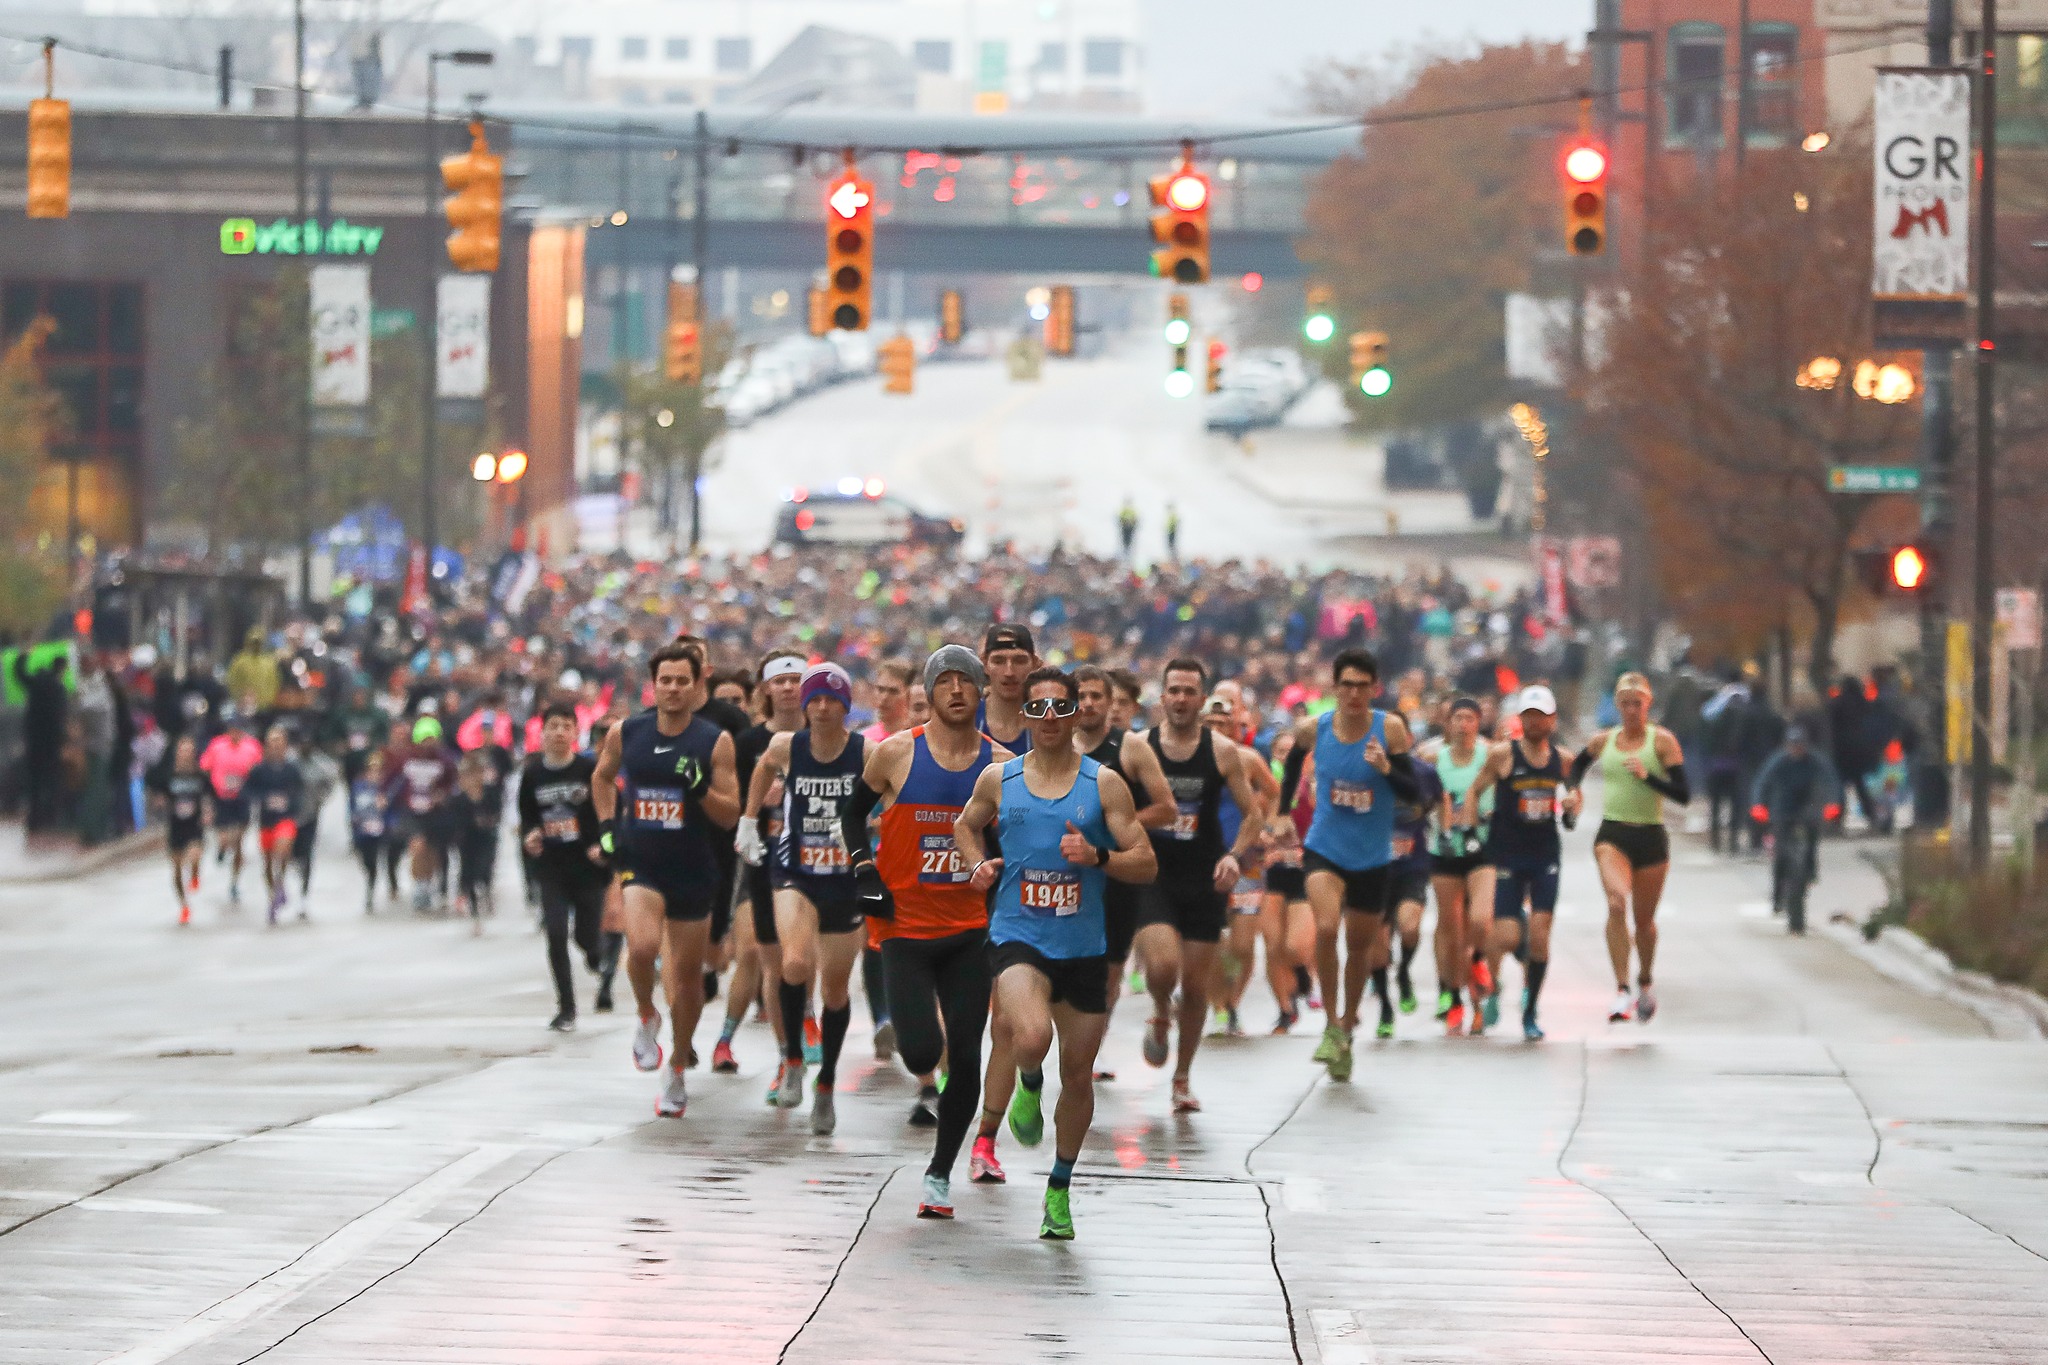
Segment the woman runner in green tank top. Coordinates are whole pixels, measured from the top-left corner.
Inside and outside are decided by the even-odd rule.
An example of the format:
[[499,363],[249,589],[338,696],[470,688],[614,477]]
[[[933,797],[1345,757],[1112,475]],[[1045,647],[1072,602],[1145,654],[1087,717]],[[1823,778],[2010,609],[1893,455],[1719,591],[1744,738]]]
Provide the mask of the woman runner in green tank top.
[[[1430,756],[1444,792],[1437,818],[1438,830],[1432,842],[1432,883],[1438,911],[1433,943],[1439,976],[1438,1017],[1451,1035],[1463,1033],[1467,1019],[1466,992],[1471,989],[1470,1019],[1478,1032],[1481,1000],[1492,991],[1483,953],[1491,931],[1495,869],[1484,854],[1483,833],[1495,795],[1484,791],[1475,809],[1467,797],[1490,752],[1487,743],[1479,737],[1482,717],[1480,705],[1468,696],[1455,699],[1445,720],[1445,738],[1435,743]],[[1472,980],[1474,965],[1485,981]]]
[[[1663,820],[1663,801],[1668,797],[1682,805],[1690,801],[1680,744],[1670,731],[1648,721],[1653,696],[1647,679],[1640,673],[1626,673],[1617,682],[1614,696],[1621,723],[1592,737],[1574,766],[1574,781],[1582,778],[1587,767],[1598,765],[1603,781],[1603,818],[1595,838],[1594,853],[1608,907],[1606,938],[1616,982],[1616,997],[1609,1014],[1610,1023],[1634,1017],[1647,1023],[1657,1010],[1652,976],[1657,938],[1655,916],[1669,867],[1669,839]],[[1633,949],[1639,966],[1636,994],[1630,990],[1631,920],[1634,928]]]

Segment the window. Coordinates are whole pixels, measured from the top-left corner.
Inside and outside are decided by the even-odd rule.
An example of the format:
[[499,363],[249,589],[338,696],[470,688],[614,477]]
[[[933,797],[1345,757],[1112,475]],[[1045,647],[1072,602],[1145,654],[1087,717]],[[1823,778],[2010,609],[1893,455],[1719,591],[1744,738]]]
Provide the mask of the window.
[[1041,44],[1035,70],[1041,73],[1059,75],[1065,73],[1067,62],[1067,51],[1065,43],[1050,42]]
[[1749,31],[1749,80],[1747,137],[1748,145],[1772,147],[1788,145],[1800,136],[1798,100],[1797,29],[1793,24],[1761,23],[1752,25]]
[[2031,147],[2048,146],[2048,37],[2038,33],[2002,34],[1997,43],[1998,79],[1995,92],[1998,108],[1998,137],[2002,142]]
[[594,40],[587,36],[566,36],[561,39],[561,59],[563,66],[578,63],[587,65],[591,59],[594,49]]
[[717,39],[715,46],[715,67],[720,72],[743,73],[751,70],[751,39],[746,37]]
[[1083,44],[1083,70],[1086,75],[1092,77],[1120,77],[1124,72],[1124,43],[1118,39],[1088,39]]
[[621,61],[647,61],[649,50],[648,39],[643,36],[631,36],[621,39],[620,52]]
[[39,317],[48,317],[56,324],[44,347],[44,372],[67,409],[72,429],[67,453],[91,457],[114,455],[133,456],[138,447],[143,400],[144,294],[140,284],[87,281],[10,280],[0,291],[0,322],[9,341]]
[[912,43],[912,58],[914,67],[921,72],[942,75],[950,74],[952,67],[952,43],[945,40],[919,40]]
[[1721,146],[1725,40],[1724,30],[1717,23],[1691,22],[1672,26],[1667,46],[1667,146]]
[[687,37],[670,37],[665,40],[664,51],[665,59],[672,62],[687,61],[691,54],[691,43]]

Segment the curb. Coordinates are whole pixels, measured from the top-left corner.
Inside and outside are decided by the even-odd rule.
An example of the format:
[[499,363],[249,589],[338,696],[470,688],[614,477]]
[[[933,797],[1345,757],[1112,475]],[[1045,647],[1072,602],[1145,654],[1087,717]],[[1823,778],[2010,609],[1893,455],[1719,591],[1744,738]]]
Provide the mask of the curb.
[[1996,1039],[2037,1041],[2048,1038],[2048,999],[2025,988],[1998,981],[1982,972],[1957,969],[1947,955],[1901,925],[1887,925],[1874,941],[1866,939],[1859,925],[1830,923],[1822,926],[1826,934],[1882,975],[1921,993],[1944,1000],[1979,1017]]
[[161,826],[139,831],[42,867],[13,871],[0,871],[0,887],[36,885],[69,880],[164,849],[165,832]]

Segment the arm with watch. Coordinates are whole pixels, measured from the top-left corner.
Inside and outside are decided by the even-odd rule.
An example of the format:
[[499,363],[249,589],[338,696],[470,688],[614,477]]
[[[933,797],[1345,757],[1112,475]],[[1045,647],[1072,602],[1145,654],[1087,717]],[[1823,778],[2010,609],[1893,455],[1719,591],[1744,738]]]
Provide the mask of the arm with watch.
[[[1128,884],[1148,884],[1157,878],[1156,852],[1144,825],[1139,822],[1136,806],[1127,783],[1115,772],[1105,768],[1098,772],[1098,791],[1105,821],[1118,846],[1114,850],[1094,847],[1070,822],[1062,841],[1062,851],[1073,864],[1099,866],[1113,879]],[[1256,834],[1256,827],[1249,820],[1244,824]]]

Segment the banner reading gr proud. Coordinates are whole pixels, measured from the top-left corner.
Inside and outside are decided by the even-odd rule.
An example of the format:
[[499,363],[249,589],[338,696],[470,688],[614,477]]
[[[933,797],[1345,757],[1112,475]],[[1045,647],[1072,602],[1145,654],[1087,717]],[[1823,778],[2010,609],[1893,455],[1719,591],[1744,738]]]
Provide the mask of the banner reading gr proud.
[[1879,71],[1875,90],[1874,295],[1885,300],[1961,300],[1968,289],[1971,152],[1971,91],[1969,74],[1959,69],[1885,68]]

